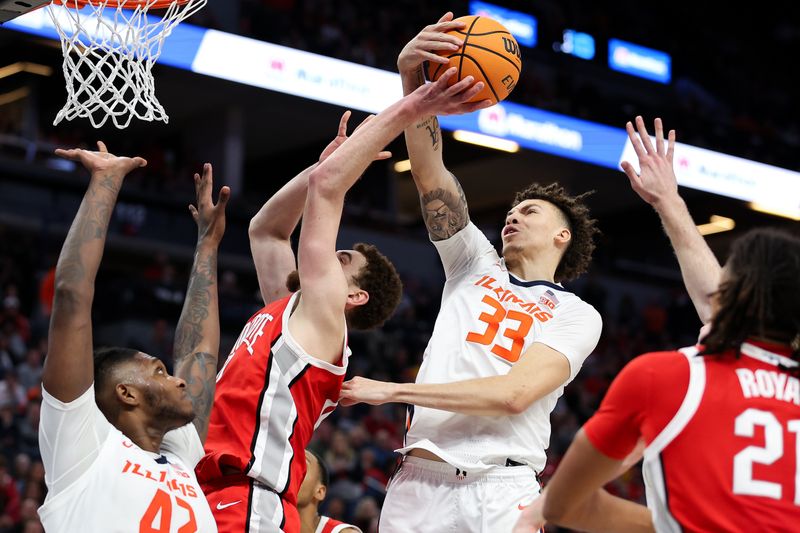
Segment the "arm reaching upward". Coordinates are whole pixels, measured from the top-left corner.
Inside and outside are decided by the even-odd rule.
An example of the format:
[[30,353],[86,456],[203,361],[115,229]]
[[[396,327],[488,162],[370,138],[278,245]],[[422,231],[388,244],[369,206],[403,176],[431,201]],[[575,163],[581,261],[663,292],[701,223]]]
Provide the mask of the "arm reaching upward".
[[673,166],[673,157],[675,141],[675,130],[669,130],[666,149],[661,118],[655,118],[656,146],[653,146],[641,116],[636,116],[636,131],[631,121],[626,124],[628,134],[639,161],[640,171],[638,175],[630,162],[623,162],[622,167],[636,193],[656,210],[678,259],[686,288],[701,320],[705,324],[711,320],[711,308],[710,295],[717,290],[721,274],[721,268],[714,254],[698,231],[685,203],[678,193],[678,188]]
[[290,320],[292,332],[306,349],[322,358],[339,359],[342,344],[332,345],[331,338],[344,339],[344,311],[348,302],[370,297],[363,291],[350,292],[349,281],[345,275],[335,248],[345,195],[377,154],[412,121],[426,113],[454,114],[468,112],[474,105],[466,103],[482,88],[470,77],[448,88],[447,81],[456,73],[454,68],[449,70],[436,82],[425,86],[387,108],[357,131],[311,173],[298,254],[302,296],[297,310]]
[[202,442],[206,439],[210,412],[213,401],[220,339],[217,274],[217,259],[218,247],[225,230],[225,208],[230,195],[230,188],[224,187],[220,190],[218,202],[215,206],[212,199],[213,181],[213,168],[209,163],[204,165],[202,178],[198,173],[194,176],[198,206],[190,205],[190,211],[198,227],[198,239],[186,298],[176,331],[174,347],[175,375],[185,380],[187,384],[187,392],[192,402],[196,416],[194,423]]
[[[411,172],[420,197],[423,218],[433,241],[446,239],[465,227],[469,220],[466,198],[457,179],[444,165],[442,154],[442,134],[436,114],[426,114],[405,128],[405,138],[411,164]],[[427,26],[404,47],[397,59],[405,96],[425,84],[423,61],[445,64],[448,59],[434,52],[441,51],[454,52],[462,46],[462,40],[445,32],[456,29],[464,29],[464,22],[453,21],[453,14],[448,12],[435,24]],[[475,102],[468,112],[490,106],[491,101]]]
[[93,383],[93,351],[91,317],[95,278],[102,258],[109,221],[125,176],[134,169],[146,165],[146,161],[140,157],[130,158],[113,156],[102,142],[98,142],[98,152],[76,149],[55,151],[58,156],[82,163],[91,174],[89,186],[63,245],[57,264],[55,276],[55,295],[49,330],[49,350],[44,364],[43,385],[47,392],[62,402],[71,402],[85,392]]
[[[322,152],[318,161],[298,174],[271,197],[251,220],[249,228],[250,245],[262,297],[266,304],[288,295],[288,290],[285,284],[287,276],[296,269],[296,261],[291,245],[290,238],[301,218],[305,204],[308,187],[308,179],[312,171],[333,153],[347,138],[347,123],[352,113],[348,109],[341,117],[337,135]],[[380,160],[391,157],[391,152],[382,151],[373,159]],[[356,128],[358,129],[371,119],[371,115]]]

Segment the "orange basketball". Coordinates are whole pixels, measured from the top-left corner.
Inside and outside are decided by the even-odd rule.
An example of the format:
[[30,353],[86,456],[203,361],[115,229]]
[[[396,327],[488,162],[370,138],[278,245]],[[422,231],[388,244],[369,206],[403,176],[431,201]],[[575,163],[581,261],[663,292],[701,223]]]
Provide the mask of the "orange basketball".
[[455,52],[445,51],[438,53],[449,58],[449,64],[444,64],[429,62],[427,75],[431,81],[435,81],[443,72],[452,67],[458,67],[457,75],[448,81],[451,85],[470,75],[477,81],[484,81],[485,87],[472,101],[490,99],[494,104],[503,100],[511,93],[519,78],[522,66],[520,49],[516,40],[506,28],[495,20],[481,16],[465,16],[454,20],[465,22],[466,26],[463,30],[451,30],[449,33],[462,39],[464,43],[461,49]]

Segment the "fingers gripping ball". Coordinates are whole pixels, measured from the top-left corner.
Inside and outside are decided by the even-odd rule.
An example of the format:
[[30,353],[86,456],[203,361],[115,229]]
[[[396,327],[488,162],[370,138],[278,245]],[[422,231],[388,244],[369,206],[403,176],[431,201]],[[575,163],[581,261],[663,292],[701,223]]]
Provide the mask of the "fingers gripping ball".
[[456,52],[442,51],[438,54],[449,58],[449,64],[444,64],[429,62],[427,72],[429,80],[434,81],[450,67],[458,67],[457,75],[449,80],[450,86],[470,75],[477,81],[484,81],[485,87],[472,101],[488,99],[495,104],[505,99],[515,87],[520,75],[522,66],[520,49],[516,40],[505,27],[493,19],[481,16],[466,16],[456,19],[465,23],[467,27],[462,30],[451,30],[449,33],[463,40],[463,47]]

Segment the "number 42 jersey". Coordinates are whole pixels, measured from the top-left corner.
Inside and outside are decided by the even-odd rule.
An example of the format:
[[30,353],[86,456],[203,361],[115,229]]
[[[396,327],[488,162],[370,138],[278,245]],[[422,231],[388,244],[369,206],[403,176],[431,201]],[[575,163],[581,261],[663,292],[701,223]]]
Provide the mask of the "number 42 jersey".
[[601,317],[594,308],[560,285],[546,281],[525,281],[517,278],[507,270],[505,263],[485,236],[474,224],[470,224],[449,239],[434,242],[443,264],[447,279],[443,292],[441,307],[417,377],[416,383],[445,383],[507,374],[533,344],[541,343],[565,356],[570,368],[569,378],[555,390],[533,404],[520,415],[495,417],[473,416],[420,407],[410,410],[404,453],[415,448],[426,449],[453,465],[469,472],[485,471],[497,465],[505,466],[507,459],[530,465],[539,473],[544,468],[550,433],[550,414],[567,383],[574,379],[586,358],[597,344],[602,326]]
[[61,402],[43,390],[39,440],[42,459],[45,467],[48,496],[38,513],[47,532],[168,533],[215,533],[217,529],[212,513],[195,477],[194,466],[203,454],[202,444],[194,426],[190,424],[169,432],[164,437],[159,454],[143,450],[108,422],[95,403],[94,388],[90,387],[83,395],[69,403]]

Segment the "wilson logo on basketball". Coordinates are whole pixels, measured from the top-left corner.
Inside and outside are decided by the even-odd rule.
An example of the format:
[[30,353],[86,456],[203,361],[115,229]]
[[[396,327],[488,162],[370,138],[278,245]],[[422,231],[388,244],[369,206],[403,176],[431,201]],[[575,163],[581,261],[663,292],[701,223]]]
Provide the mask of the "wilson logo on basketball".
[[505,51],[516,56],[516,57],[521,59],[521,55],[519,47],[516,41],[512,39],[506,37],[502,37],[503,44]]
[[427,75],[430,80],[434,81],[450,67],[456,67],[459,73],[447,82],[453,84],[469,76],[484,83],[484,88],[473,98],[473,102],[488,99],[494,104],[504,100],[515,86],[522,68],[520,47],[511,33],[500,23],[490,18],[482,16],[467,16],[456,19],[466,25],[464,30],[451,30],[449,33],[464,41],[462,48],[456,51],[441,51],[436,53],[448,58],[448,63],[429,62]]

